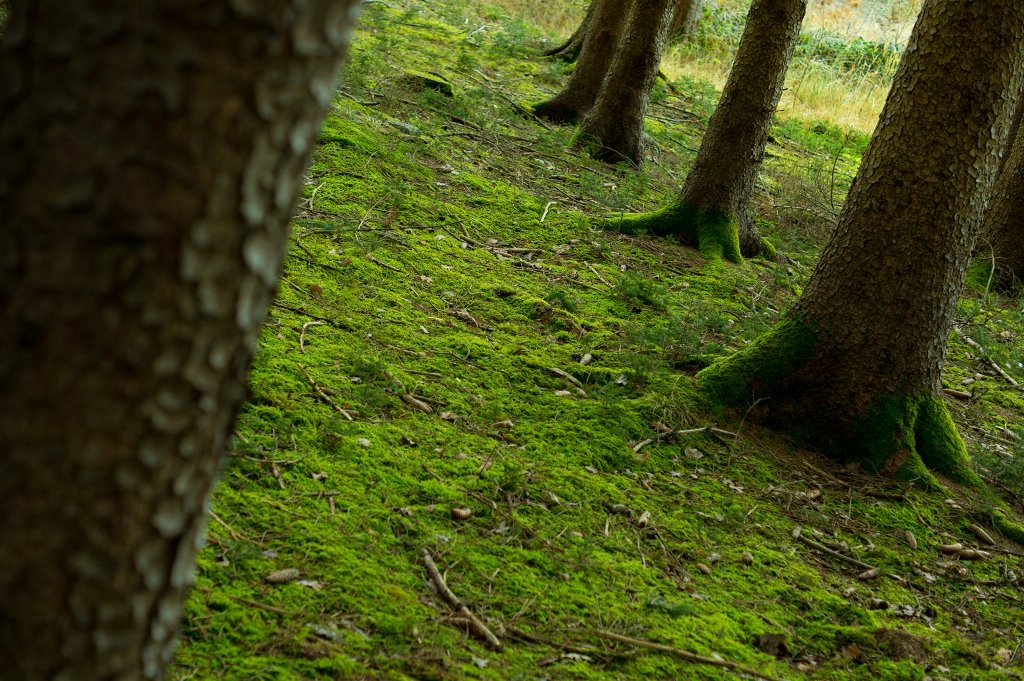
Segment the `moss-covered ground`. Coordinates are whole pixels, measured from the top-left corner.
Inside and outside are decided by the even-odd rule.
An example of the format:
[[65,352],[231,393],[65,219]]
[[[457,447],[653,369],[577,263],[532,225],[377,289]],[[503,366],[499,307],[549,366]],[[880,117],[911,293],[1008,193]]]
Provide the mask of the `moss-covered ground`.
[[[546,37],[496,10],[455,0],[369,2],[308,175],[282,280],[251,375],[251,388],[217,493],[171,679],[725,679],[742,673],[671,651],[727,661],[776,679],[1018,679],[1024,666],[1023,550],[1003,538],[1022,517],[1024,454],[1017,431],[1024,404],[1021,344],[1024,320],[1019,302],[974,291],[964,301],[946,372],[947,402],[992,496],[972,496],[950,483],[942,493],[929,493],[848,470],[745,422],[743,413],[710,413],[700,408],[692,376],[712,359],[741,348],[773,324],[800,292],[841,201],[866,139],[830,125],[779,122],[753,206],[761,231],[794,261],[789,266],[757,260],[706,267],[699,253],[668,240],[598,231],[591,219],[659,208],[681,187],[716,96],[704,83],[675,82],[678,95],[659,89],[651,109],[647,163],[642,171],[608,167],[567,149],[573,131],[541,124],[522,108],[556,93],[568,67],[536,56]],[[497,652],[472,632],[465,614],[445,601],[424,566],[425,548],[457,598],[503,643]],[[939,547],[956,544],[987,552],[975,555]]]

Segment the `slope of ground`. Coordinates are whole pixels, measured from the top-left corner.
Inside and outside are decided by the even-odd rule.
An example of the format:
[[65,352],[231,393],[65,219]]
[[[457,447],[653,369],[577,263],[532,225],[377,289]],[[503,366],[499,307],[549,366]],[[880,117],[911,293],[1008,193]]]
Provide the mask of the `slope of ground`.
[[[695,252],[662,240],[597,232],[589,217],[657,207],[681,185],[715,101],[713,88],[690,81],[675,82],[679,95],[657,91],[649,122],[650,156],[644,172],[608,168],[566,149],[571,133],[533,120],[521,107],[558,89],[566,67],[537,58],[537,31],[498,12],[447,0],[370,2],[308,174],[281,287],[265,327],[246,405],[222,476],[171,679],[717,679],[737,677],[836,679],[1021,678],[1023,553],[992,528],[993,500],[929,494],[861,476],[745,423],[743,414],[708,412],[691,386],[696,369],[750,341],[792,303],[809,274],[867,140],[829,125],[783,122],[776,128],[756,200],[762,228],[795,262],[707,266]],[[1024,400],[1011,380],[1024,380],[1017,340],[1024,323],[1018,304],[976,294],[964,302],[947,377],[952,408],[985,474],[1020,513],[1021,453],[1015,430]],[[442,579],[464,608],[444,598]]]

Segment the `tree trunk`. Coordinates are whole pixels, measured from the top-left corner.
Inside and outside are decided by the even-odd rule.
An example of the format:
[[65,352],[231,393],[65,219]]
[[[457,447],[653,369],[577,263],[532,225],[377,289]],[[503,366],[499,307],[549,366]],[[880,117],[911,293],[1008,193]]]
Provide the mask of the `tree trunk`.
[[990,252],[982,251],[976,255],[981,259],[991,257],[992,268],[991,277],[992,284],[999,290],[1007,291],[1024,281],[1024,196],[1024,137],[1018,133],[1024,109],[1024,105],[1018,105],[1010,136],[1010,144],[997,180],[992,200],[986,213],[982,232],[991,247]]
[[568,82],[561,92],[553,98],[534,107],[534,114],[557,123],[574,124],[593,106],[614,57],[630,3],[623,0],[593,0],[588,13],[590,29],[585,32],[579,60]]
[[676,0],[672,21],[668,33],[667,42],[671,43],[682,39],[695,32],[703,9],[702,4],[704,0]]
[[639,167],[643,157],[643,126],[650,93],[656,79],[661,55],[672,14],[673,0],[633,0],[619,43],[593,106],[586,114],[573,144],[587,149],[593,158],[611,163],[628,162]]
[[39,0],[15,5],[0,48],[0,431],[0,655],[4,678],[32,681],[46,679],[159,679],[169,659],[207,512],[207,499],[245,390],[245,376],[286,248],[289,218],[322,115],[333,96],[337,68],[354,19],[355,1],[295,0],[267,3],[236,0],[176,0],[140,4]]
[[771,331],[744,350],[698,373],[699,386],[716,402],[757,407],[754,412],[870,470],[937,485],[928,469],[940,471],[966,482],[976,483],[965,448],[940,397],[940,371],[957,301],[983,209],[990,194],[1016,102],[1024,85],[1024,5],[1016,0],[992,0],[983,4],[961,0],[927,0],[924,4],[879,121],[833,235],[798,305]]
[[[675,0],[675,7],[666,42],[673,42],[684,38],[695,31],[701,15],[703,0]],[[572,35],[566,41],[559,45],[543,52],[543,56],[553,56],[568,62],[575,61],[580,55],[585,37],[593,23],[596,8],[601,4],[604,0],[592,0],[583,19]],[[619,6],[628,6],[628,2],[619,2]]]
[[592,23],[596,9],[602,4],[603,0],[592,0],[583,19],[572,35],[562,44],[544,51],[542,55],[556,57],[568,62],[574,61],[579,57],[583,43]]
[[755,0],[748,14],[747,21],[727,83],[704,136],[695,162],[676,201],[667,208],[653,213],[628,216],[614,223],[617,229],[628,232],[645,231],[660,235],[674,235],[684,243],[698,247],[707,258],[722,258],[736,262],[773,249],[757,235],[747,208],[763,158],[769,132],[783,87],[787,67],[798,37],[807,0]]

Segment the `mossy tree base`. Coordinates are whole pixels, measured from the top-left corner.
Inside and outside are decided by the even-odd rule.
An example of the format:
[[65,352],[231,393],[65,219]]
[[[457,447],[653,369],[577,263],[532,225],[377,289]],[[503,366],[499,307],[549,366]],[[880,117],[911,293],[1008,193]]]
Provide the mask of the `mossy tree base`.
[[648,233],[660,236],[673,236],[684,244],[698,248],[703,255],[710,260],[724,259],[736,263],[742,262],[739,233],[739,223],[735,216],[720,210],[705,211],[683,202],[654,212],[627,215],[607,219],[604,226],[626,234]]
[[[852,413],[849,401],[824,399],[828,372],[821,366],[815,367],[813,377],[808,367],[816,358],[820,334],[811,323],[790,316],[745,349],[706,368],[697,374],[698,385],[709,400],[716,405],[743,408],[763,402],[767,423],[787,430],[809,445],[817,446],[839,459],[858,462],[868,472],[911,481],[923,487],[936,489],[941,487],[931,471],[940,473],[957,482],[973,487],[983,484],[971,468],[965,445],[940,397],[928,391],[915,394],[890,394],[866,400],[869,406],[860,413]],[[816,385],[812,394],[802,390],[809,385]]]
[[582,112],[576,106],[560,101],[556,98],[535,104],[532,108],[533,114],[538,117],[560,125],[573,125],[577,124],[582,116]]
[[1003,511],[997,510],[992,513],[992,519],[995,526],[1004,537],[1024,547],[1024,525],[1009,520]]

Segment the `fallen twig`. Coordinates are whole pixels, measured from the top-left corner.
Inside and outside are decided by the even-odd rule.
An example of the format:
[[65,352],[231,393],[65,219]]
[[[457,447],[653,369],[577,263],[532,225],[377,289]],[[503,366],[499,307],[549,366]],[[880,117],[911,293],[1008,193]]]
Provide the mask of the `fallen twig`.
[[399,268],[384,262],[369,254],[366,258],[370,261],[379,266],[397,273],[403,273],[404,271]]
[[324,325],[325,322],[317,320],[305,322],[302,326],[299,339],[300,347],[300,352],[304,354],[305,353],[304,340],[307,328],[311,326]]
[[487,626],[472,613],[466,605],[461,602],[449,588],[433,560],[428,549],[422,548],[422,557],[428,573],[439,594],[453,609],[467,620],[467,625],[471,632],[481,639],[491,648],[495,650],[502,650],[502,643]]
[[350,413],[338,405],[331,398],[321,387],[317,385],[303,365],[299,364],[298,366],[318,397],[340,414],[350,421],[354,420]]
[[229,525],[214,512],[211,510],[210,515],[212,519],[223,527],[228,533],[230,538],[234,541],[241,541],[242,537]]
[[813,548],[843,561],[866,570],[874,570],[873,566],[857,559],[840,553],[829,548],[803,535],[799,526],[793,532],[793,537],[798,540]]
[[541,225],[545,220],[548,214],[549,208],[557,202],[552,201],[548,201],[543,210],[542,214],[540,218]]
[[587,262],[587,266],[602,283],[607,286],[612,287],[610,283],[602,277],[600,273],[594,268],[592,264],[588,263]]
[[567,652],[606,658],[629,658],[634,656],[630,654],[612,651],[589,646],[581,646],[565,643],[547,641],[539,636],[521,630],[506,623],[504,626],[505,631],[513,637],[532,644],[539,645],[544,645],[559,649]]
[[970,337],[963,335],[965,342],[980,353],[979,358],[990,366],[999,373],[1001,377],[1014,386],[1019,386],[1018,382],[1013,378],[994,360],[988,357],[983,347]]
[[774,677],[746,666],[728,660],[706,657],[674,647],[645,640],[601,630],[595,630],[595,635],[605,639],[667,653],[691,662],[724,668],[768,681],[781,681],[778,677]]
[[240,604],[260,609],[277,614],[294,618],[301,617],[301,613],[290,611],[257,601],[232,595],[230,598]]
[[351,331],[352,327],[344,323],[311,313],[305,310],[275,301],[270,306],[318,320],[325,324],[337,329],[347,331]]

